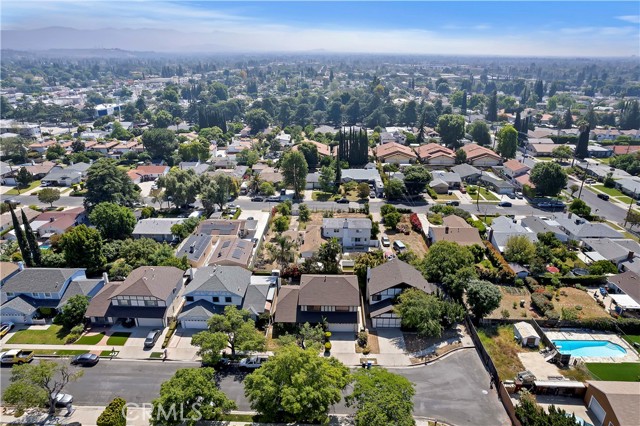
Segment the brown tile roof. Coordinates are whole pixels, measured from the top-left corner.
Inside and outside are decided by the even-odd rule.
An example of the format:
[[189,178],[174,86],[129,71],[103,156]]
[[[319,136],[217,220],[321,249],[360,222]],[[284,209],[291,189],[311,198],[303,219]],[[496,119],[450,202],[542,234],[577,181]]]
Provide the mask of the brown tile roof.
[[454,151],[448,148],[443,146],[436,143],[428,143],[430,144],[422,145],[415,149],[416,153],[421,159],[425,159],[433,157],[438,155],[442,155],[449,156],[453,158],[455,157]]
[[508,168],[514,172],[527,171],[530,169],[527,165],[518,161],[514,159],[511,159],[503,163],[504,168]]
[[530,175],[528,174],[524,174],[514,179],[522,186],[527,185],[532,188],[535,188],[535,186],[530,180]]
[[396,258],[374,268],[370,270],[369,279],[367,283],[367,291],[368,295],[375,294],[401,284],[406,284],[410,286],[424,291],[430,293],[434,293],[437,289],[425,279],[420,272],[410,265]]
[[386,144],[377,146],[375,149],[375,155],[379,158],[384,158],[393,155],[402,155],[408,158],[416,158],[417,156],[410,147],[395,142],[391,142]]
[[[330,156],[331,154],[331,147],[325,144],[316,141],[310,140],[306,140],[303,142],[307,142],[312,144],[316,146],[318,151],[319,156]],[[296,151],[299,149],[299,145],[295,145],[292,149]]]
[[502,158],[496,153],[490,149],[487,148],[474,143],[475,144],[469,144],[463,145],[461,149],[467,154],[467,160],[472,161],[479,158],[484,156],[488,156],[497,159]]
[[615,155],[631,154],[640,151],[640,146],[622,145],[616,145],[612,147]]
[[182,282],[183,271],[175,267],[155,266],[143,266],[132,271],[119,288],[111,294],[111,298],[121,295],[138,296],[153,296],[166,301],[170,295],[177,289]]
[[135,170],[129,170],[127,173],[127,174],[132,181],[142,178],[143,174]]
[[636,382],[600,381],[587,381],[588,386],[593,387],[603,393],[606,397],[620,425],[625,426],[638,425],[640,420],[640,385]]
[[466,220],[456,215],[451,214],[453,215],[448,215],[443,218],[443,225],[446,226],[460,228],[473,228],[470,224],[466,222]]
[[297,316],[298,302],[300,287],[299,285],[284,285],[279,289],[275,311],[274,319],[276,322],[287,323],[295,323],[297,320]]
[[301,281],[299,297],[299,305],[343,306],[355,306],[359,305],[359,290],[357,277],[354,275],[324,275],[306,274],[301,276]]
[[636,302],[640,303],[640,276],[632,271],[628,271],[608,278],[608,281],[613,283],[622,290],[626,294],[636,301]]

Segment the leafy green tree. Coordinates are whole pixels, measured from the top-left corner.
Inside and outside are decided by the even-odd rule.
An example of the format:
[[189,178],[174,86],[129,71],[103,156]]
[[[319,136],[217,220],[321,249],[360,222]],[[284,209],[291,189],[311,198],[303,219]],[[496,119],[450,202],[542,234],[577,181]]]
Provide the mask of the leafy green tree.
[[526,235],[513,235],[507,239],[504,252],[504,256],[507,261],[524,265],[530,263],[535,255],[535,245]]
[[59,144],[54,144],[47,148],[45,155],[46,159],[51,161],[54,160],[58,159],[64,156],[66,152],[64,148]]
[[54,202],[60,199],[60,190],[53,188],[44,188],[39,191],[37,196],[39,201],[45,203],[49,203],[52,208]]
[[13,406],[19,410],[36,409],[43,409],[48,406],[48,413],[52,416],[55,412],[55,396],[63,391],[67,383],[78,380],[84,372],[73,369],[68,362],[59,362],[47,360],[42,360],[36,363],[17,365],[11,369],[10,385],[4,390],[2,398],[5,404]]
[[207,161],[210,156],[209,146],[208,142],[200,139],[197,139],[190,142],[181,143],[178,147],[178,154],[182,161]]
[[388,200],[393,200],[398,199],[402,197],[406,189],[404,182],[395,178],[387,180],[385,187],[385,194]]
[[390,425],[401,426],[412,426],[416,424],[412,416],[413,406],[412,399],[415,393],[414,385],[406,378],[400,375],[392,373],[383,368],[361,369],[353,375],[354,381],[352,393],[346,397],[347,406],[356,407],[355,426],[386,426]]
[[632,101],[628,101],[624,103],[621,112],[619,123],[621,129],[626,130],[636,129],[640,128],[640,104],[637,99]]
[[467,156],[466,151],[465,151],[461,148],[459,148],[459,149],[455,151],[455,163],[458,164],[462,164],[467,162]]
[[25,167],[21,167],[16,174],[15,181],[16,179],[18,194],[20,189],[20,188],[24,188],[28,187],[33,180],[33,176]]
[[160,159],[166,161],[170,160],[174,151],[175,151],[178,145],[174,132],[165,128],[157,128],[153,129],[147,130],[142,134],[142,142],[145,149],[152,159]]
[[234,184],[233,178],[226,175],[215,175],[210,178],[203,178],[201,183],[202,185],[200,194],[202,203],[205,209],[209,214],[213,212],[216,206],[221,210],[228,201],[229,197],[233,192]]
[[578,191],[579,187],[579,185],[575,184],[571,184],[569,188],[571,193],[571,196],[575,196],[573,195]]
[[281,170],[284,177],[284,181],[285,185],[292,186],[294,191],[294,197],[299,198],[306,185],[306,179],[308,172],[308,166],[304,156],[300,152],[292,151],[288,151],[284,156],[281,163]]
[[552,150],[552,156],[562,161],[562,160],[566,160],[572,156],[573,152],[569,146],[565,145],[560,145]]
[[244,309],[240,310],[235,306],[231,305],[225,307],[224,314],[214,314],[208,321],[208,331],[214,333],[225,333],[227,340],[227,345],[231,352],[232,357],[235,356],[237,350],[246,351],[257,351],[264,350],[265,344],[265,339],[263,335],[256,330],[254,320],[252,320],[250,312]]
[[281,233],[287,231],[289,228],[290,223],[290,219],[289,216],[280,216],[273,221],[274,229],[277,233]]
[[405,175],[404,183],[408,194],[413,195],[417,195],[423,192],[428,184],[432,179],[430,172],[423,166],[419,165],[412,165],[404,169],[404,177]]
[[462,302],[464,293],[470,281],[477,278],[476,269],[472,266],[467,266],[456,271],[452,274],[446,275],[443,279],[443,286],[450,297],[457,302]]
[[161,110],[153,118],[153,124],[156,129],[162,130],[167,128],[174,123],[174,119],[172,115],[167,111]]
[[203,365],[214,365],[222,359],[222,351],[228,347],[228,339],[226,334],[222,332],[218,332],[202,331],[192,336],[192,345],[198,347],[197,355],[201,356]]
[[567,177],[566,173],[559,164],[552,162],[540,162],[535,164],[530,173],[530,181],[536,186],[536,192],[540,195],[557,196],[567,184]]
[[239,165],[245,165],[251,167],[257,163],[260,158],[259,154],[256,150],[252,149],[244,149],[236,155],[236,159]]
[[164,188],[165,191],[164,196],[166,200],[171,200],[176,207],[181,207],[195,202],[196,198],[200,191],[201,181],[192,169],[187,170],[174,168],[166,175],[158,178],[157,183],[158,188]]
[[385,228],[390,230],[394,230],[399,222],[400,222],[402,218],[401,214],[395,211],[386,214],[383,217]]
[[[193,426],[202,420],[207,421],[218,421],[223,420],[224,415],[228,414],[233,410],[237,408],[237,404],[226,396],[216,385],[216,371],[212,368],[185,368],[177,371],[172,378],[162,384],[160,390],[160,396],[153,401],[151,421],[152,426],[175,426],[184,425]],[[169,407],[177,408],[171,411]]]
[[129,237],[133,231],[137,222],[135,215],[129,208],[112,203],[105,202],[95,206],[89,217],[91,222],[100,232],[105,239],[123,239]]
[[110,137],[114,139],[126,141],[131,139],[134,136],[122,126],[120,122],[114,120],[113,124],[113,128]]
[[304,205],[303,203],[299,205],[299,214],[298,218],[300,222],[304,223],[309,221],[310,219],[310,212],[309,208],[305,203]]
[[139,200],[139,190],[129,177],[125,171],[117,167],[117,163],[111,159],[100,159],[93,164],[87,171],[87,178],[86,185],[87,193],[85,197],[84,204],[89,210],[99,203],[106,202],[129,206]]
[[485,122],[480,120],[476,120],[467,127],[467,132],[472,136],[472,140],[480,145],[486,146],[491,144],[491,137],[489,128]]
[[517,148],[518,138],[518,133],[514,127],[510,125],[506,125],[500,129],[497,134],[497,151],[503,158],[508,159],[515,158]]
[[568,210],[573,213],[577,214],[578,216],[585,217],[590,217],[591,213],[591,207],[587,203],[580,199],[576,198],[570,203]]
[[354,271],[358,277],[361,283],[366,279],[367,269],[369,268],[373,268],[380,265],[385,262],[384,256],[382,250],[377,250],[369,252],[360,254],[355,260]]
[[424,273],[427,279],[432,282],[442,282],[445,277],[453,274],[462,268],[474,265],[474,258],[469,249],[454,242],[444,241],[438,241],[430,247],[429,252],[425,256],[422,264]]
[[11,214],[13,227],[16,238],[22,257],[22,259],[27,267],[34,266],[33,258],[28,241],[13,209],[14,208],[10,208]]
[[402,292],[398,298],[398,303],[394,306],[394,310],[401,318],[401,323],[403,327],[417,330],[419,335],[429,337],[440,337],[444,329],[454,323],[461,320],[464,316],[464,308],[458,303],[445,301],[433,295],[428,294],[421,290],[413,288],[410,288]]
[[631,228],[640,224],[640,213],[639,213],[632,209],[633,210],[629,210],[625,219],[625,220],[630,224]]
[[89,298],[81,294],[70,297],[56,317],[55,322],[68,329],[70,329],[77,325],[83,324],[85,319],[85,314],[89,304]]
[[126,426],[126,420],[127,410],[126,401],[120,397],[116,397],[110,402],[102,413],[101,413],[96,422],[97,426]]
[[440,135],[441,139],[448,147],[457,148],[460,146],[460,140],[464,137],[465,121],[462,115],[447,114],[440,116],[438,121],[437,130]]
[[320,171],[319,177],[318,179],[321,190],[325,192],[333,192],[335,189],[334,181],[335,175],[334,169],[328,166],[323,166]]
[[273,184],[269,182],[262,182],[259,188],[259,192],[263,195],[267,196],[271,196],[275,194],[275,188]]
[[334,357],[319,357],[317,351],[313,349],[304,350],[294,345],[288,345],[280,350],[262,366],[245,379],[245,394],[251,403],[251,408],[259,413],[266,422],[296,422],[313,423],[325,421],[330,407],[341,400],[342,391],[350,381],[349,369]]
[[332,238],[322,244],[321,244],[318,250],[318,259],[323,265],[322,271],[326,274],[337,274],[339,271],[339,263],[342,252],[342,246],[337,238]]
[[247,112],[245,119],[246,122],[251,129],[251,133],[256,134],[265,129],[269,126],[270,117],[268,113],[264,109],[258,108],[257,109],[253,109]]
[[486,120],[492,122],[498,121],[498,110],[497,91],[494,90],[491,94],[488,101],[487,107]]
[[191,234],[195,229],[200,222],[200,218],[192,217],[193,218],[188,218],[181,223],[173,224],[170,230],[171,230],[172,234],[178,237],[182,240]]
[[309,168],[316,169],[318,162],[318,149],[316,145],[312,143],[308,142],[304,142],[298,146],[298,150],[303,154],[306,161],[309,167]]
[[613,274],[617,274],[618,270],[615,264],[608,260],[599,260],[592,263],[588,268],[589,274],[594,275]]
[[357,188],[358,196],[361,199],[367,199],[369,195],[370,191],[369,185],[365,182],[360,182],[362,183],[359,183]]
[[470,307],[473,314],[477,321],[499,307],[502,296],[499,288],[495,285],[487,281],[475,280],[469,283],[466,293],[467,297],[467,303]]
[[63,234],[61,238],[61,245],[66,262],[69,267],[86,267],[89,273],[96,273],[102,270],[106,263],[106,259],[103,253],[103,242],[100,234],[98,230],[90,228],[85,225],[81,225],[70,229]]
[[515,412],[517,417],[523,426],[579,426],[574,414],[569,415],[566,411],[559,409],[552,405],[548,408],[548,412],[538,405],[534,396],[523,390],[518,404],[515,408]]

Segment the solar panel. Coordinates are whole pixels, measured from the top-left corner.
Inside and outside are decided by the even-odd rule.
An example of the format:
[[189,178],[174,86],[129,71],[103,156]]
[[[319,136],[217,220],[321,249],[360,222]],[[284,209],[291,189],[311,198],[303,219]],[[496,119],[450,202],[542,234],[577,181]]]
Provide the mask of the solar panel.
[[244,252],[240,249],[235,249],[233,252],[232,257],[236,259],[240,259],[242,257],[243,253]]

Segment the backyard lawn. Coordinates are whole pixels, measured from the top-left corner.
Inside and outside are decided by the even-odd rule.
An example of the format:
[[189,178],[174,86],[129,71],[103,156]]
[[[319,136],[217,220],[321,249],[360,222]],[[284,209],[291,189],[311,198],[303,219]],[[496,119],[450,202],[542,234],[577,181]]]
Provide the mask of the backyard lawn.
[[20,188],[20,192],[15,187],[5,193],[5,195],[18,195],[22,194],[26,191],[32,190],[37,187],[41,184],[41,180],[36,180],[32,182],[31,183],[28,187],[24,188]]
[[7,343],[10,344],[33,344],[56,345],[64,345],[66,337],[70,331],[59,325],[52,325],[45,330],[35,330],[29,329],[16,331]]
[[115,332],[110,335],[106,343],[107,345],[112,346],[123,346],[126,342],[129,337],[130,337],[131,333],[125,332]]
[[81,345],[95,345],[101,341],[105,334],[102,332],[97,334],[85,335],[81,337],[81,338],[74,342],[74,344]]
[[525,369],[517,354],[523,352],[537,351],[538,349],[525,348],[515,341],[514,333],[512,325],[505,325],[497,327],[478,328],[477,332],[484,347],[490,356],[497,370],[501,380],[506,380],[513,379],[517,373]]
[[623,335],[622,338],[626,341],[632,346],[633,346],[633,343],[637,343],[640,344],[640,335]]
[[597,380],[610,381],[640,381],[640,363],[585,363],[588,369]]

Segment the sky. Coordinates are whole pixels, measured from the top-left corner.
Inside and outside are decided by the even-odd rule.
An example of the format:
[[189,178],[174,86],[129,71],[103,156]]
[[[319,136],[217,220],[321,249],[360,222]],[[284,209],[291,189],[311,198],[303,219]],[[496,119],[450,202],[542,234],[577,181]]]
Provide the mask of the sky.
[[115,48],[164,52],[315,52],[490,55],[513,56],[630,56],[640,54],[640,1],[613,2],[583,1],[554,2],[550,1],[445,2],[423,1],[400,2],[366,1],[287,2],[251,1],[223,2],[215,1],[77,0],[3,0],[0,7],[3,47],[28,49],[63,48]]

